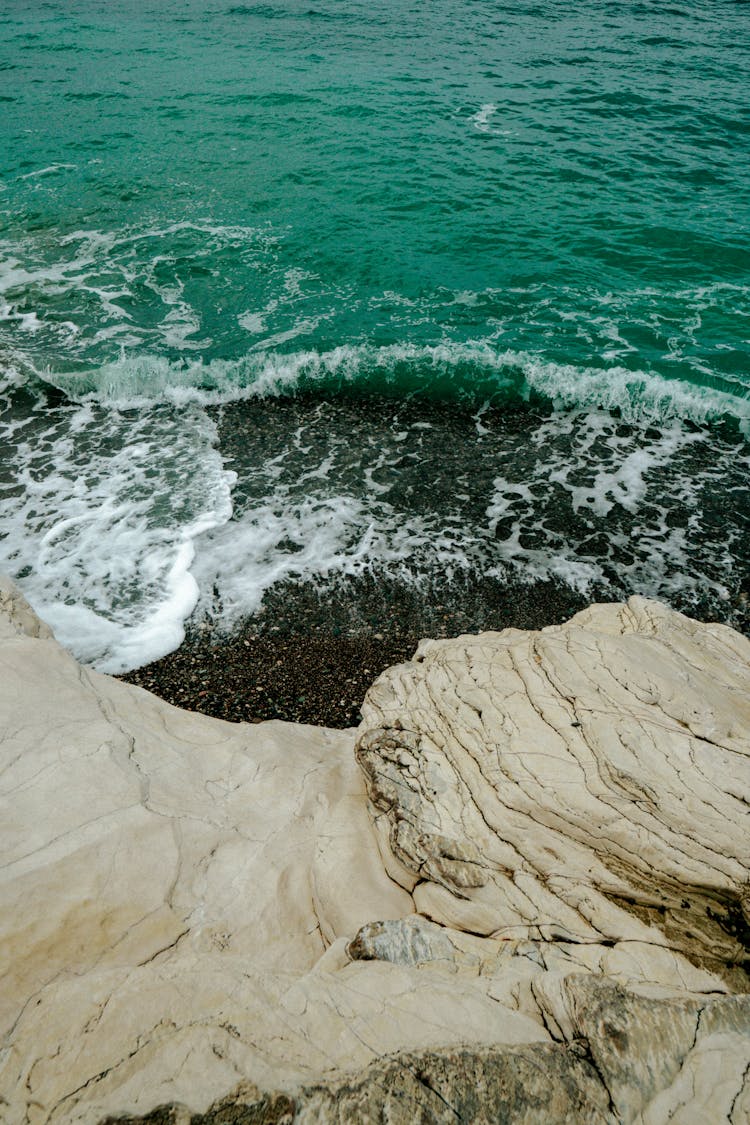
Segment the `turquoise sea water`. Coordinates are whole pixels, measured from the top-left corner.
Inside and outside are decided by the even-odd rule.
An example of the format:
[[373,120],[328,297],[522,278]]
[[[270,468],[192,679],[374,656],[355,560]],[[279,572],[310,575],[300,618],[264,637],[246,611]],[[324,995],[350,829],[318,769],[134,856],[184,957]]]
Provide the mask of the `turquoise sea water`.
[[[748,577],[748,427],[750,423],[750,5],[729,0],[539,3],[302,0],[244,5],[225,0],[8,0],[0,17],[0,370],[4,408],[0,567],[16,575],[34,604],[78,654],[110,670],[133,666],[176,645],[186,616],[218,599],[228,621],[257,607],[265,589],[281,578],[326,580],[381,566],[409,577],[470,568],[515,581],[552,577],[590,595],[657,594],[687,609],[699,601],[731,621],[742,608]],[[426,401],[423,415],[403,407],[414,393]],[[280,395],[298,404],[286,411],[270,408]]]

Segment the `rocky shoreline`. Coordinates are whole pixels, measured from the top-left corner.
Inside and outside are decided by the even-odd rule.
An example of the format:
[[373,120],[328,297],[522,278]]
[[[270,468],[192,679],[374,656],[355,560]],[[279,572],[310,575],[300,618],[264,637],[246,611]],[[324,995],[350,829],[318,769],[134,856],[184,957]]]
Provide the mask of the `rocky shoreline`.
[[125,682],[142,687],[176,706],[233,722],[258,722],[275,719],[341,729],[351,728],[359,722],[361,701],[372,680],[388,667],[411,657],[419,640],[412,636],[357,636],[293,634],[273,636],[260,635],[247,623],[230,634],[217,636],[194,630],[178,650],[156,662],[120,677]]
[[[458,576],[433,578],[430,583],[407,582],[380,574],[341,577],[324,583],[285,581],[267,591],[260,611],[228,629],[209,613],[198,614],[188,625],[185,641],[174,653],[119,677],[124,681],[144,688],[178,707],[234,722],[256,722],[273,719],[343,729],[359,725],[362,702],[371,684],[386,669],[411,658],[422,638],[446,639],[462,634],[513,628],[536,630],[565,621],[590,604],[590,600],[560,581],[510,581],[469,571]],[[706,606],[693,608],[692,615],[706,621]],[[735,627],[745,628],[746,617],[735,613]]]
[[375,678],[392,665],[410,659],[422,637],[446,637],[506,627],[536,628],[563,621],[589,603],[562,583],[542,582],[509,586],[507,582],[471,573],[427,586],[369,575],[345,578],[321,586],[291,581],[277,584],[265,597],[262,609],[229,631],[207,615],[190,623],[184,643],[174,653],[120,677],[125,682],[143,687],[176,706],[234,722],[255,722],[272,719],[345,729],[360,723],[362,700]]
[[413,659],[382,672],[367,692],[356,732],[282,723],[232,724],[175,708],[139,688],[84,669],[58,645],[9,582],[0,586],[3,853],[0,942],[8,963],[0,992],[0,1116],[7,1124],[146,1122],[162,1125],[303,1122],[639,1122],[746,1122],[750,1115],[750,642],[724,625],[703,625],[646,599],[588,608],[563,625],[422,642]]

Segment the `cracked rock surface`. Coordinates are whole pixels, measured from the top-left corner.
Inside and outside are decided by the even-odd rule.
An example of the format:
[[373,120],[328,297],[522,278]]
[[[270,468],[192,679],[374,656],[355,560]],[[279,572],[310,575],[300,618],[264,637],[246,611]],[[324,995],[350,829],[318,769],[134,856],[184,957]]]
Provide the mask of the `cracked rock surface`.
[[180,711],[139,689],[84,669],[63,651],[10,584],[0,579],[0,1117],[3,1124],[150,1122],[154,1125],[308,1122],[683,1122],[750,1121],[749,878],[750,644],[726,627],[700,625],[649,601],[591,608],[562,627],[422,643],[414,661],[387,671],[368,692],[360,731],[332,731],[277,722],[235,725]]
[[513,631],[422,643],[413,662],[388,670],[367,695],[357,753],[376,812],[387,865],[425,915],[445,925],[500,938],[584,943],[637,941],[681,952],[695,964],[720,972],[738,988],[747,986],[750,948],[750,643],[725,626],[698,624],[655,603],[634,597],[626,606],[595,606],[562,625],[536,633]]

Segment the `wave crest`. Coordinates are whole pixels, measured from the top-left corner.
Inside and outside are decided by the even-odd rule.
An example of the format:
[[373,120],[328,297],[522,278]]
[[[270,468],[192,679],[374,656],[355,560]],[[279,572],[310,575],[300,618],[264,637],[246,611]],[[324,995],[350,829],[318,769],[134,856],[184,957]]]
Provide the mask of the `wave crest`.
[[721,390],[622,366],[597,368],[558,363],[521,351],[500,351],[483,342],[431,344],[345,345],[326,351],[307,350],[290,353],[253,351],[238,359],[190,360],[171,361],[155,355],[128,356],[85,373],[40,373],[40,378],[73,399],[92,398],[100,402],[125,407],[157,402],[217,404],[245,399],[292,395],[311,391],[363,395],[424,396],[432,399],[496,405],[542,399],[561,409],[605,409],[618,412],[626,421],[685,419],[700,423],[724,417],[736,419],[747,434],[750,423],[750,399]]

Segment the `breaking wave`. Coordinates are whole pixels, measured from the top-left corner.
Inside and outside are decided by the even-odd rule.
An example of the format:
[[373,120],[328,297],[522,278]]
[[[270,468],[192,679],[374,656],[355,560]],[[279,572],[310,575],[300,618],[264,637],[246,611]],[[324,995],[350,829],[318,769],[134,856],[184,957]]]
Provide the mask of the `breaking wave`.
[[[599,368],[552,362],[524,351],[501,351],[482,341],[431,345],[343,345],[327,351],[308,350],[289,353],[253,351],[236,360],[170,360],[154,355],[126,356],[87,372],[35,372],[36,379],[59,390],[75,401],[90,398],[107,405],[136,408],[155,403],[216,405],[245,399],[284,396],[300,393],[411,396],[473,404],[499,405],[543,400],[560,409],[603,409],[615,412],[624,420],[665,422],[674,418],[701,423],[726,417],[737,421],[745,433],[750,423],[750,396],[717,386],[705,386],[619,365]],[[15,368],[15,382],[22,381]]]

